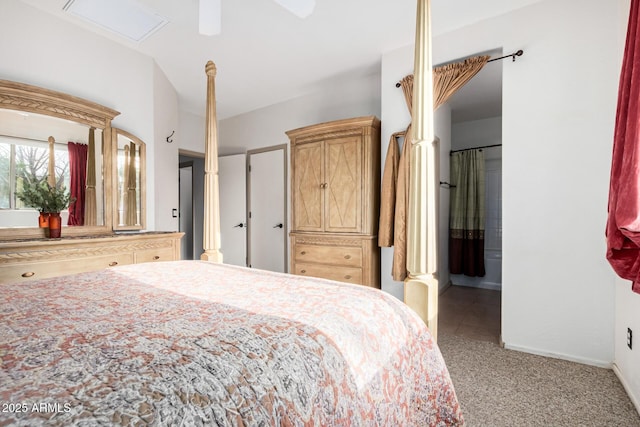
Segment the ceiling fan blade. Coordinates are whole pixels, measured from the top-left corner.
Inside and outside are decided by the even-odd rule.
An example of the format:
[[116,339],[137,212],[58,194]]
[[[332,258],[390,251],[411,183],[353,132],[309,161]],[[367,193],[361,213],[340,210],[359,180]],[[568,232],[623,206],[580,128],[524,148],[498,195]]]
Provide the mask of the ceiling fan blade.
[[210,36],[221,34],[221,0],[199,0],[199,34]]
[[315,7],[315,0],[273,0],[277,3],[295,15],[301,18],[305,18],[312,14]]

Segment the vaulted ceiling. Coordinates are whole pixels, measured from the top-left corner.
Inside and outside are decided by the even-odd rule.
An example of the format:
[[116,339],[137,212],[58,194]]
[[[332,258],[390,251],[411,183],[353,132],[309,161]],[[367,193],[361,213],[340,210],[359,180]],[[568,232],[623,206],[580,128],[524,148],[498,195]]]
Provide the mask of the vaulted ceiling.
[[[222,33],[216,36],[203,36],[198,33],[198,0],[137,0],[144,8],[165,18],[169,22],[142,42],[135,42],[86,22],[62,9],[69,0],[20,0],[25,3],[153,57],[177,91],[181,109],[202,115],[205,95],[203,90],[204,64],[212,59],[218,67],[216,82],[218,117],[222,119],[311,93],[324,81],[344,75],[356,75],[377,70],[383,53],[414,43],[416,0],[317,0],[314,12],[305,19],[298,18],[271,0],[222,0]],[[540,1],[533,0],[432,0],[432,32],[437,35]],[[454,117],[468,117],[464,109],[478,108],[478,97],[489,99],[491,87],[500,84],[501,77],[492,73],[501,67],[487,67],[474,79],[455,101]],[[466,100],[468,92],[476,101]]]

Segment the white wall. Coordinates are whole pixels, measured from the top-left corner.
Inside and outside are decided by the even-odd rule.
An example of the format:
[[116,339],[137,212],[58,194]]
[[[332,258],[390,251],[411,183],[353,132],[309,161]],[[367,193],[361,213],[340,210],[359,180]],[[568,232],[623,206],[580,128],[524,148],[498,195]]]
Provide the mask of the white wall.
[[[460,122],[453,124],[452,129],[452,137],[451,146],[453,150],[472,148],[479,146],[493,145],[502,143],[502,116],[476,120]],[[485,155],[485,157],[490,154],[498,153],[500,149],[490,149]]]
[[621,2],[581,1],[544,1],[491,24],[516,29],[505,42],[505,52],[519,46],[525,50],[525,55],[515,63],[504,63],[503,88],[503,317],[502,336],[507,346],[607,366],[613,361],[614,292],[613,274],[605,258],[604,230],[606,219],[609,174],[621,52],[618,36],[618,12]]
[[179,157],[178,153],[179,145],[172,136],[173,143],[167,142],[167,138],[173,131],[178,130],[178,100],[176,91],[158,66],[154,64],[154,131],[155,139],[152,144],[148,144],[148,152],[151,151],[150,159],[154,160],[153,174],[147,173],[147,191],[154,195],[155,219],[155,229],[166,231],[177,231],[179,227],[179,217],[173,217],[173,210],[179,211],[179,190],[178,169]]
[[[640,295],[631,291],[631,282],[618,278],[616,280],[616,310],[615,333],[615,362],[614,369],[618,375],[639,412],[640,410]],[[627,328],[631,328],[633,335],[632,349],[627,348]]]
[[219,126],[219,155],[241,154],[248,150],[287,143],[286,131],[313,124],[334,120],[370,115],[380,116],[380,76],[379,69],[356,72],[318,84],[317,92],[285,102],[220,121]]
[[[158,72],[152,59],[119,44],[45,13],[16,0],[3,0],[0,4],[0,26],[2,33],[0,40],[0,50],[2,57],[0,64],[0,78],[26,83],[66,93],[99,103],[120,112],[111,124],[137,136],[146,143],[148,156],[147,169],[149,189],[154,189],[154,149],[156,128],[154,124],[156,116],[163,116],[162,109],[174,110],[167,85],[160,84],[161,92],[168,91],[169,97],[160,94],[163,103],[156,105],[154,96],[158,80],[154,78]],[[147,193],[147,219],[148,229],[155,229],[155,205],[154,190]]]
[[[204,116],[195,115],[181,110],[179,113],[179,127],[173,137],[174,143],[178,145],[179,149],[183,151],[200,154],[204,157],[205,151],[205,120]],[[203,106],[203,113],[204,111],[206,106]]]

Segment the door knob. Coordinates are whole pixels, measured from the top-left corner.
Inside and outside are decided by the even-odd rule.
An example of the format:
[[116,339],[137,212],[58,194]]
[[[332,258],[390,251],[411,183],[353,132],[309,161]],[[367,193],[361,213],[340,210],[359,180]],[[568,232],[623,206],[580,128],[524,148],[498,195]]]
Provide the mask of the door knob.
[[278,228],[282,229],[283,228],[283,224],[281,223],[280,223],[276,225],[272,228]]
[[244,223],[240,223],[236,225],[235,224],[234,228],[238,228],[236,227],[242,228],[246,226]]

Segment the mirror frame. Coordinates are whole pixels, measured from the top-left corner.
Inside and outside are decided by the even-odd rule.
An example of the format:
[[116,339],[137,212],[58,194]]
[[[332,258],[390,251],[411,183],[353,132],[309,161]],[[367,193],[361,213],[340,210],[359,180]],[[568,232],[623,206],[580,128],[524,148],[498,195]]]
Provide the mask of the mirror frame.
[[[113,233],[112,224],[113,201],[112,188],[112,157],[111,153],[112,133],[111,122],[120,112],[84,99],[63,93],[27,84],[5,80],[0,80],[0,108],[35,113],[59,118],[79,123],[102,130],[103,138],[103,150],[105,154],[103,159],[104,219],[102,226],[81,226],[65,227],[63,234],[67,236],[83,236]],[[0,227],[0,240],[9,240],[35,238],[45,238],[45,230],[37,227]]]
[[[112,175],[112,181],[111,188],[114,189],[113,193],[114,199],[112,216],[113,220],[113,231],[146,230],[146,144],[139,138],[128,132],[118,128],[112,128],[112,140],[111,144],[113,164]],[[118,136],[121,135],[130,140],[139,148],[140,163],[140,169],[138,172],[140,175],[140,224],[132,226],[130,225],[119,225],[118,222],[119,207],[116,198],[117,194],[118,182],[117,160],[118,154]]]

